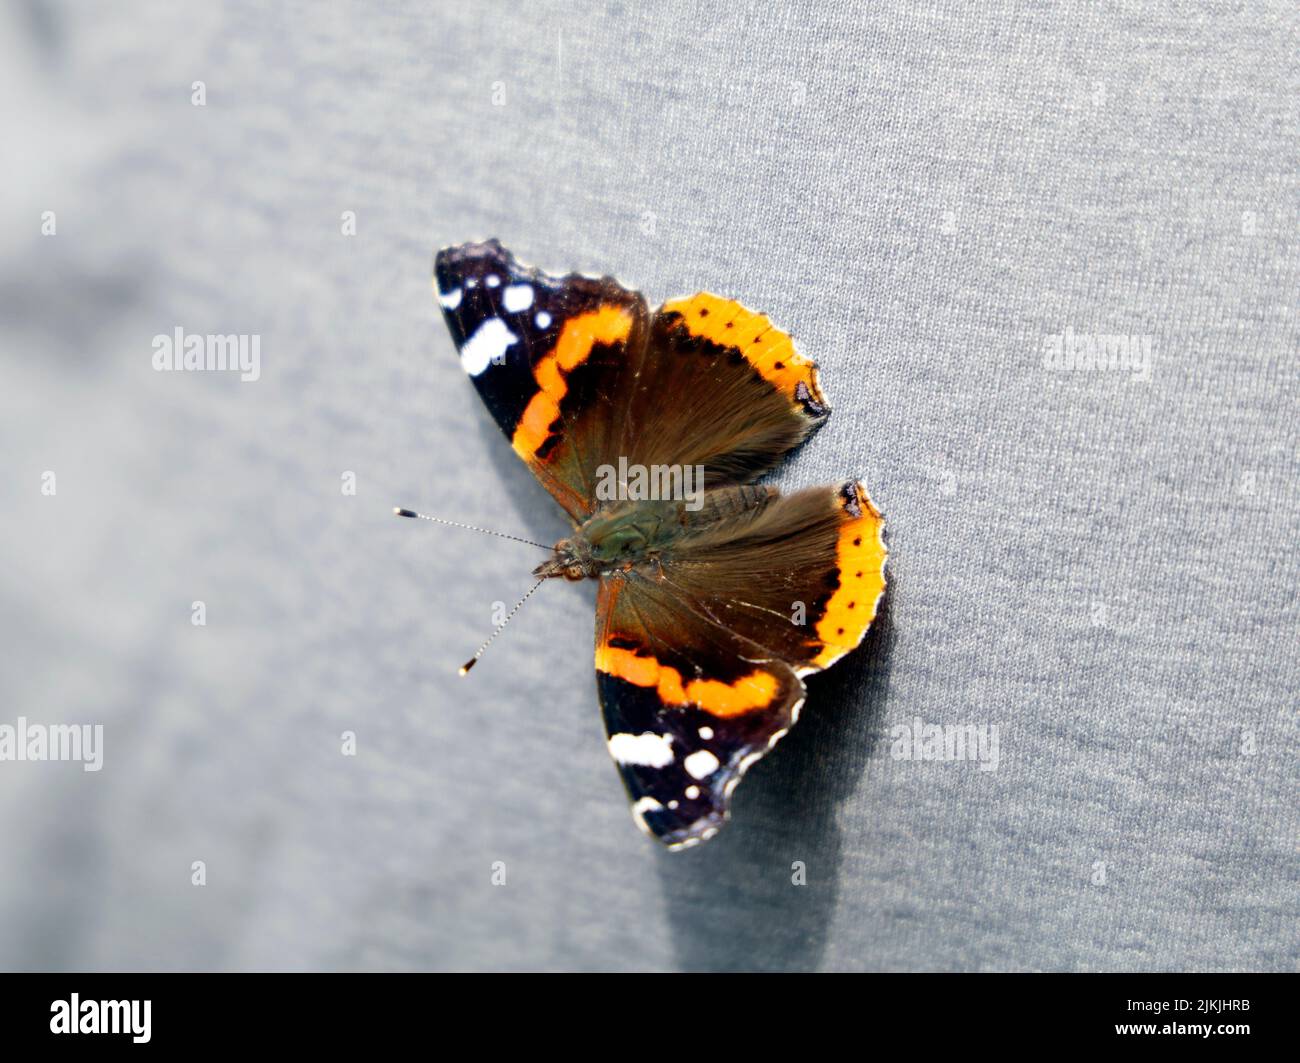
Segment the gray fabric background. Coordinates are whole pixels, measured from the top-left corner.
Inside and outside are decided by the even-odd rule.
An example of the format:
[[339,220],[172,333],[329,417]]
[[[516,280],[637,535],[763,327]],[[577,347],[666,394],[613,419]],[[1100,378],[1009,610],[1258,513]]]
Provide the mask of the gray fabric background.
[[[104,724],[106,766],[0,763],[0,965],[6,968],[321,969],[1295,969],[1298,964],[1297,345],[1300,22],[1292,3],[856,4],[839,1],[770,5],[372,4],[6,5],[0,16],[6,167],[0,282],[4,326],[1,719]],[[635,830],[602,740],[591,662],[593,588],[555,585],[538,594],[467,682],[454,669],[490,629],[492,604],[525,590],[534,549],[391,518],[396,503],[552,541],[564,531],[559,511],[510,453],[463,377],[428,290],[433,248],[491,234],[543,268],[612,272],[657,300],[706,287],[769,313],[819,362],[835,415],[778,476],[788,486],[864,476],[888,520],[892,573],[888,612],[862,650],[813,682],[804,720],[739,789],[732,826],[702,850],[665,855]],[[262,380],[152,371],[151,337],[175,328],[261,334]],[[999,725],[999,770],[893,759],[889,729],[914,720]],[[1151,336],[1152,378],[1044,370],[1045,338],[1067,330]],[[340,755],[342,731],[357,732],[359,755]],[[192,861],[207,862],[208,885],[190,885]],[[207,107],[190,105],[192,81],[206,82]],[[190,624],[192,601],[207,603],[207,627]],[[57,496],[40,494],[42,471],[57,472]]]

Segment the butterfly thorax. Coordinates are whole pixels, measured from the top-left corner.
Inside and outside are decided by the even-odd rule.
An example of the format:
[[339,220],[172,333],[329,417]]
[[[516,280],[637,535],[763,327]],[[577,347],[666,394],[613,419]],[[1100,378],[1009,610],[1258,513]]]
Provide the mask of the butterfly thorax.
[[766,486],[731,485],[709,490],[695,500],[633,500],[605,503],[579,526],[572,537],[561,540],[554,545],[554,556],[533,570],[538,578],[561,577],[575,581],[643,568],[655,569],[670,556],[674,545],[687,537],[706,533],[711,528],[761,510],[778,492]]

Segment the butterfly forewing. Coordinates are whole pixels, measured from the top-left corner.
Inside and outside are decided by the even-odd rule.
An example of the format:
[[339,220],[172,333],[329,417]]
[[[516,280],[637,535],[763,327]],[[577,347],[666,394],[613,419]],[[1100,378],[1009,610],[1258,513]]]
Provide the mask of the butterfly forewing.
[[435,284],[440,304],[465,370],[513,448],[576,521],[593,512],[595,470],[614,454],[614,424],[609,415],[609,398],[627,384],[629,363],[641,358],[649,315],[643,297],[609,278],[597,279],[575,274],[557,278],[521,264],[495,240],[440,250],[435,260]]
[[662,583],[635,573],[603,580],[598,599],[596,668],[609,748],[628,791],[635,817],[647,832],[672,847],[688,846],[711,837],[726,820],[731,793],[747,766],[769,749],[793,723],[804,698],[804,686],[788,663],[766,656],[759,647],[700,615]]

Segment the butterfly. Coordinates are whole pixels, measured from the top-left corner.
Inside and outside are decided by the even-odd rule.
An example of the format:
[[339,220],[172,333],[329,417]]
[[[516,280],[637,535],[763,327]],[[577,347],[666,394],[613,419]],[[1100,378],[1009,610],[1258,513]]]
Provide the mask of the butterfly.
[[435,292],[464,370],[517,454],[566,512],[574,527],[533,575],[598,581],[594,664],[609,746],[641,829],[673,849],[712,838],[727,819],[730,797],[745,771],[795,724],[806,695],[802,678],[829,666],[861,643],[885,591],[883,518],[860,481],[783,493],[756,480],[824,423],[830,412],[812,360],[796,351],[790,336],[734,301],[704,292],[667,301],[652,313],[643,295],[607,277],[553,276],[522,264],[496,240],[445,248],[435,257]]

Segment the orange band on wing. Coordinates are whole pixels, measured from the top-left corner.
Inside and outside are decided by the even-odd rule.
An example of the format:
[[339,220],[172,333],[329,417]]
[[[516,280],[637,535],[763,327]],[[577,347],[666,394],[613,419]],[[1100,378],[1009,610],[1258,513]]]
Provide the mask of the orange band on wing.
[[669,301],[663,305],[661,312],[680,314],[684,325],[690,334],[723,346],[735,347],[763,377],[792,399],[796,399],[800,383],[806,386],[808,399],[825,407],[826,401],[818,385],[815,362],[797,351],[790,336],[773,326],[765,315],[749,311],[737,302],[702,292],[693,296]]
[[639,655],[629,649],[601,645],[596,648],[596,669],[640,687],[654,687],[658,695],[666,704],[677,705],[693,704],[715,716],[722,717],[736,716],[769,707],[779,694],[778,678],[770,672],[757,670],[730,683],[717,680],[696,679],[683,684],[681,673],[669,666],[662,665],[653,657]]
[[875,616],[886,583],[884,571],[887,554],[882,535],[883,519],[860,483],[849,485],[853,493],[852,502],[846,494],[843,504],[847,510],[854,504],[861,512],[841,528],[837,544],[837,562],[840,584],[830,599],[816,629],[824,648],[811,663],[823,669],[859,644]]
[[565,324],[554,349],[538,361],[533,371],[540,389],[531,399],[514,431],[511,445],[525,461],[531,461],[550,434],[550,427],[560,414],[559,404],[568,390],[564,374],[586,361],[595,345],[616,343],[627,339],[633,324],[633,316],[629,308],[611,305],[574,317]]

